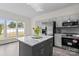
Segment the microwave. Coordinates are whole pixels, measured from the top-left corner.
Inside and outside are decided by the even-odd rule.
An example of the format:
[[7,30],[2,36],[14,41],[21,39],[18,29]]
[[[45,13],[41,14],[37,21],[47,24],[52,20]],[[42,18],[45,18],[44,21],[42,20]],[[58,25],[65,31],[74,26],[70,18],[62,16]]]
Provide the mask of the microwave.
[[62,26],[77,26],[78,25],[78,21],[71,21],[69,22],[64,22],[63,21]]

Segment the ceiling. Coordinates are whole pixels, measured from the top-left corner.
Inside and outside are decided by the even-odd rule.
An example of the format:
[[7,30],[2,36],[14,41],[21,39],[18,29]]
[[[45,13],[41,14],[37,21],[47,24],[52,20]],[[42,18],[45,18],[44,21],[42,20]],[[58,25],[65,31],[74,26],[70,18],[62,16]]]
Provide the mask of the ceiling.
[[56,11],[63,8],[74,5],[73,3],[31,3],[33,4],[29,3],[31,4],[27,3],[29,4],[25,3],[0,3],[0,9],[3,10],[13,13],[17,14],[18,15],[26,16],[30,18],[32,18],[40,15],[54,11]]

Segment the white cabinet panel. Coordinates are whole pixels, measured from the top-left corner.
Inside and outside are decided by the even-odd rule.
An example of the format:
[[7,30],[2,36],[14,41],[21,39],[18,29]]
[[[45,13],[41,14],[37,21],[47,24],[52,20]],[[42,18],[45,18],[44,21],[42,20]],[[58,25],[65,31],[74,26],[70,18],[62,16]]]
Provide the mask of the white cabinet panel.
[[62,47],[62,41],[61,40],[62,34],[55,34],[55,46]]
[[58,17],[57,19],[56,17],[56,27],[62,27],[63,18],[62,17]]

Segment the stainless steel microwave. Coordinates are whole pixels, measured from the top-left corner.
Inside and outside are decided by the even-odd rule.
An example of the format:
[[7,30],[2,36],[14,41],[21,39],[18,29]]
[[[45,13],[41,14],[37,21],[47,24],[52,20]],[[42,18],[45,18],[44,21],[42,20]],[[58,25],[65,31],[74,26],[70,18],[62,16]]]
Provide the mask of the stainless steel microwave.
[[64,22],[63,21],[62,26],[77,26],[78,25],[78,21],[71,21],[69,22]]

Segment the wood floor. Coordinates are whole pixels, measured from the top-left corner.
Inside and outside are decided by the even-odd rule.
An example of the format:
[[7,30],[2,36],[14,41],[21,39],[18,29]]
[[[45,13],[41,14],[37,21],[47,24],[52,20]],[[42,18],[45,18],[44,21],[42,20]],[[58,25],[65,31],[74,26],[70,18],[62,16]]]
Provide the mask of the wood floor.
[[53,56],[79,56],[79,54],[71,51],[60,48],[54,47],[53,50]]
[[[0,48],[0,56],[19,56],[19,43],[17,42],[8,44],[4,45],[1,45]],[[53,50],[53,56],[79,56],[79,54],[77,53],[66,50],[60,48],[54,47]]]

